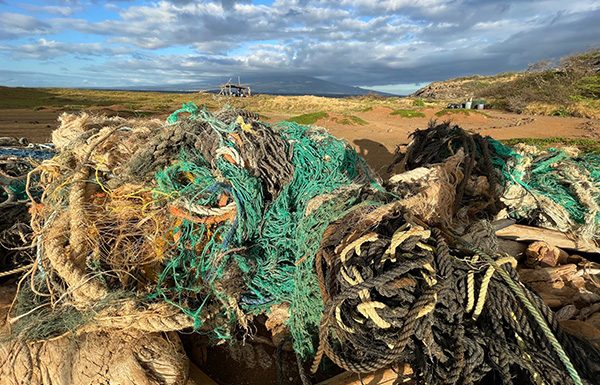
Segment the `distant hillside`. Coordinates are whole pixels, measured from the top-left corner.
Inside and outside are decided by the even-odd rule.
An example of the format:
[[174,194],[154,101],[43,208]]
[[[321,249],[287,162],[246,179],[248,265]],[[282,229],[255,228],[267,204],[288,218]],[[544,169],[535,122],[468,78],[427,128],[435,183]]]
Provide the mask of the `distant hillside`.
[[507,73],[490,76],[475,75],[467,77],[462,77],[443,81],[433,82],[426,86],[414,92],[411,96],[427,99],[440,100],[457,100],[476,96],[481,92],[493,85],[502,84],[510,82],[521,76],[523,73]]
[[[300,75],[258,74],[242,74],[240,77],[242,83],[250,85],[253,93],[281,95],[305,95],[328,96],[355,96],[371,94],[390,95],[361,88],[344,85],[312,77]],[[170,85],[146,86],[127,87],[128,90],[153,91],[185,92],[202,90],[217,92],[219,84],[224,83],[231,79],[233,82],[237,82],[238,76],[232,76],[201,82]]]
[[530,67],[527,71],[489,76],[473,76],[432,83],[416,92],[411,96],[427,99],[455,101],[464,100],[468,98],[484,99],[497,108],[519,113],[524,112],[552,115],[579,116],[600,118],[600,50],[593,50],[564,58],[556,65],[551,65],[547,62],[541,62]]

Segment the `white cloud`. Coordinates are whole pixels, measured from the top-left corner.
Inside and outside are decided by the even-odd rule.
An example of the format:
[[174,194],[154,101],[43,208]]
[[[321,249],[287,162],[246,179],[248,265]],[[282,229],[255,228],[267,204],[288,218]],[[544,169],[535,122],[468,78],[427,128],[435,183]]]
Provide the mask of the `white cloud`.
[[[0,15],[4,21],[0,26],[0,38],[8,42],[0,47],[1,54],[7,58],[46,61],[69,56],[95,58],[96,62],[90,66],[97,73],[108,74],[115,71],[126,72],[130,78],[151,82],[174,78],[186,79],[250,71],[301,73],[353,85],[381,86],[387,84],[411,84],[473,73],[489,73],[518,69],[547,55],[558,55],[587,48],[598,42],[600,34],[600,7],[595,1],[573,0],[566,4],[561,0],[548,0],[533,2],[492,0],[488,1],[470,0],[276,0],[272,5],[259,5],[246,1],[201,1],[184,0],[154,1],[140,5],[125,1],[110,1],[110,19],[94,21],[72,16],[78,7],[91,12],[99,3],[92,1],[61,1],[43,8],[60,16],[42,21],[30,15],[4,12]],[[93,43],[61,41],[56,32],[73,32],[90,38]],[[29,39],[25,43],[12,43],[14,38]]]
[[39,34],[44,34],[50,32],[53,28],[47,23],[39,20],[31,16],[18,13],[8,12],[0,12],[0,20],[2,21],[0,24],[0,39],[10,39]]
[[36,12],[48,13],[66,17],[71,15],[76,12],[82,9],[80,6],[69,6],[49,5],[41,6],[30,4],[23,4],[21,7],[29,11]]
[[66,55],[70,55],[82,57],[89,56],[116,55],[131,53],[129,49],[122,47],[107,47],[100,43],[64,43],[53,40],[49,40],[42,38],[35,42],[16,46],[0,46],[0,51],[9,52],[15,59],[36,59],[45,61],[55,59]]

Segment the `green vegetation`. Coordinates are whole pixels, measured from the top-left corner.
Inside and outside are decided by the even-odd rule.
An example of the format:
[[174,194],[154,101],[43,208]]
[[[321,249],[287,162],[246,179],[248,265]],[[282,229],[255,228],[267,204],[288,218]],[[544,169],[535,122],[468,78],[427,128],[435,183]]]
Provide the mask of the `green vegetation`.
[[390,115],[396,115],[400,116],[404,118],[410,118],[425,117],[425,114],[422,112],[410,109],[399,109],[390,113]]
[[100,107],[119,106],[120,111],[128,110],[133,113],[142,112],[165,113],[178,108],[185,102],[191,99],[199,100],[200,104],[210,105],[216,105],[213,99],[214,95],[181,93],[144,92],[72,89],[18,88],[0,87],[1,98],[0,99],[0,109],[24,109],[41,110],[47,108],[59,108],[63,110],[78,110],[93,107]]
[[585,53],[563,58],[558,66],[539,66],[541,70],[525,72],[509,82],[496,83],[476,94],[482,97],[488,97],[494,101],[494,105],[502,107],[512,112],[526,112],[546,114],[561,116],[580,116],[595,117],[600,115],[600,111],[594,111],[585,100],[599,99],[600,95],[600,76],[596,72],[597,63],[600,62],[600,50],[593,50]]
[[589,51],[563,58],[557,64],[549,61],[542,61],[532,65],[524,72],[498,74],[493,76],[471,76],[438,82],[434,88],[425,88],[415,94],[422,97],[452,101],[463,101],[471,97],[476,98],[485,98],[493,108],[519,113],[527,113],[544,115],[577,116],[592,118],[600,118],[600,103],[596,103],[600,98],[600,75],[597,70],[600,62],[600,49],[594,49]]
[[445,115],[456,114],[462,114],[468,116],[469,114],[470,113],[466,110],[462,109],[444,109],[435,113],[435,116],[440,117]]
[[589,98],[596,99],[600,98],[600,75],[594,75],[592,76],[586,76],[580,79],[577,83],[577,88],[581,96],[585,98]]
[[572,112],[567,109],[566,107],[562,106],[561,106],[552,112],[552,116],[567,117],[573,116]]
[[287,120],[291,122],[294,122],[299,124],[308,125],[316,123],[319,119],[326,118],[329,116],[326,112],[320,111],[318,112],[310,113],[292,117],[288,119]]
[[577,138],[573,139],[560,137],[552,137],[550,138],[516,138],[504,140],[501,140],[502,143],[512,146],[519,143],[536,146],[545,149],[551,147],[569,146],[576,147],[585,152],[600,153],[600,141],[586,138]]
[[339,118],[333,118],[334,121],[339,124],[346,125],[366,125],[369,123],[368,122],[361,118],[357,116],[353,115],[344,115],[343,117]]
[[425,106],[425,102],[421,99],[414,99],[412,103],[413,106],[418,107],[423,107]]

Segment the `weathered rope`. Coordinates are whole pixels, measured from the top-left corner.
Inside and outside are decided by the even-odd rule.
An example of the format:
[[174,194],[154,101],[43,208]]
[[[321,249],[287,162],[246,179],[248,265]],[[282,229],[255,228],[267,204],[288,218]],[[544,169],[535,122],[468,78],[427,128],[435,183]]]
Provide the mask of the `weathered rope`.
[[515,258],[508,256],[510,257],[503,257],[495,261],[493,265],[491,263],[486,272],[481,283],[477,304],[474,311],[472,316],[475,321],[482,312],[485,301],[490,281],[494,272],[498,269],[497,267],[507,263],[511,264],[513,268],[517,268],[517,262]]
[[[500,266],[508,261],[495,260],[483,251],[466,242],[459,237],[454,237],[455,240],[467,247],[473,252],[478,253],[493,269],[499,273],[504,281],[521,301],[533,317],[543,332],[545,336],[549,341],[567,370],[571,378],[576,385],[583,385],[582,379],[572,363],[571,360],[558,340],[548,325],[546,320],[535,305],[531,302],[521,286],[516,283],[505,270]],[[474,315],[478,312],[476,308]]]
[[[316,268],[325,305],[320,331],[320,345],[311,369],[315,372],[324,355],[337,365],[352,372],[367,373],[401,362],[409,363],[415,371],[415,381],[424,384],[471,384],[479,381],[489,372],[496,372],[505,383],[512,383],[514,376],[526,374],[520,381],[532,384],[539,380],[549,384],[588,383],[599,373],[594,360],[599,353],[587,345],[576,346],[573,339],[563,334],[553,340],[554,331],[541,321],[553,319],[551,311],[530,293],[514,291],[516,261],[511,257],[493,258],[478,248],[450,248],[446,243],[444,233],[436,228],[429,228],[393,204],[351,213],[328,228],[316,261]],[[522,307],[523,298],[528,298],[528,305]],[[556,353],[548,356],[549,346]],[[572,362],[566,350],[575,358]],[[511,280],[511,284],[505,281],[507,275]]]
[[4,277],[9,276],[23,272],[29,270],[33,265],[34,264],[29,264],[27,265],[22,266],[6,271],[0,272],[0,277]]

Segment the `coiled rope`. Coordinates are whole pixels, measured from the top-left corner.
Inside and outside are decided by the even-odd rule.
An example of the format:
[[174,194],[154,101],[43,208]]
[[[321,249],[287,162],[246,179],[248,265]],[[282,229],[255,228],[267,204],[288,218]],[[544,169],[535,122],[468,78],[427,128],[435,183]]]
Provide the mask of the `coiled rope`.
[[[482,250],[470,244],[459,237],[453,236],[455,240],[461,243],[471,251],[477,253],[489,264],[491,269],[498,272],[502,278],[527,309],[538,324],[545,336],[549,341],[568,372],[571,378],[576,385],[583,385],[582,379],[562,346],[550,328],[547,322],[536,306],[529,300],[522,287],[517,284],[501,266],[504,262],[503,259],[495,260]],[[485,281],[488,275],[487,271],[483,282],[489,282],[489,279]],[[478,306],[473,315],[478,314]]]
[[[408,363],[414,368],[416,382],[431,384],[475,383],[491,372],[497,373],[504,383],[511,383],[516,376],[528,373],[527,380],[518,383],[535,383],[539,379],[548,384],[573,383],[577,385],[591,382],[600,372],[594,362],[600,355],[595,349],[561,333],[551,311],[535,296],[517,284],[514,257],[492,258],[489,253],[470,245],[449,246],[445,240],[461,241],[460,237],[449,235],[437,228],[430,228],[400,209],[397,203],[382,206],[358,208],[330,226],[326,231],[315,263],[325,307],[320,327],[320,344],[312,368],[314,373],[325,355],[341,368],[357,373],[369,373],[396,363]],[[549,346],[557,355],[547,355]]]

